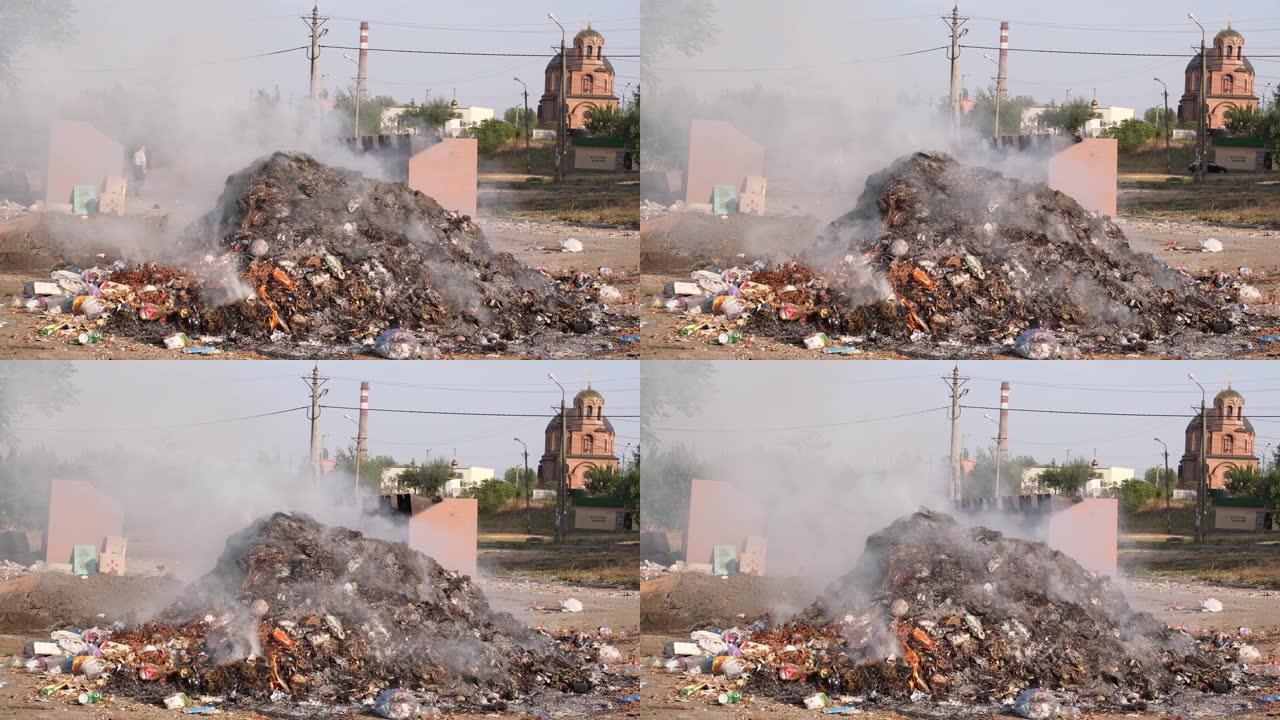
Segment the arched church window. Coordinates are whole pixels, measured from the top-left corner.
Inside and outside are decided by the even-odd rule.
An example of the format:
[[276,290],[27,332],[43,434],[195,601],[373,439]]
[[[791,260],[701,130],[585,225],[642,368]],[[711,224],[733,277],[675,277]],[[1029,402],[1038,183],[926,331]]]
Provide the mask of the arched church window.
[[591,58],[593,54],[593,46],[591,45],[587,45],[586,48],[586,56],[587,58]]
[[1234,450],[1234,441],[1233,436],[1227,434],[1224,438],[1224,452],[1228,454],[1232,454]]
[[1232,75],[1228,74],[1223,77],[1223,92],[1229,94],[1233,92],[1234,79]]
[[584,454],[593,454],[593,447],[594,443],[592,435],[588,434],[583,437],[583,450]]
[[583,90],[584,94],[589,94],[593,93],[594,79],[592,75],[588,74],[588,75],[583,76]]

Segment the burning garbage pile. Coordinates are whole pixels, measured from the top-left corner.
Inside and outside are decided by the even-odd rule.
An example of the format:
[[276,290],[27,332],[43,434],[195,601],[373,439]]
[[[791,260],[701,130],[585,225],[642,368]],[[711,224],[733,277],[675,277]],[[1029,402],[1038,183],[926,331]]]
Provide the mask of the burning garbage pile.
[[898,520],[867,539],[865,552],[851,573],[835,581],[809,608],[783,624],[771,625],[765,617],[749,627],[694,631],[689,642],[672,643],[664,665],[669,671],[690,673],[695,681],[681,691],[737,703],[745,693],[763,694],[815,708],[923,702],[998,703],[1010,709],[1038,698],[1078,706],[1142,709],[1174,694],[1225,693],[1246,688],[1251,679],[1246,664],[1259,659],[1256,648],[1224,636],[1198,640],[1132,608],[1107,578],[1085,571],[1075,561],[1039,542],[1009,538],[987,528],[963,526],[946,514],[922,511]]
[[525,626],[510,615],[494,611],[470,578],[447,570],[403,544],[367,538],[357,531],[323,525],[304,515],[276,513],[231,537],[214,570],[190,586],[181,598],[151,622],[137,626],[54,633],[54,643],[33,643],[28,669],[54,672],[75,681],[70,691],[100,690],[175,707],[225,702],[253,707],[283,701],[378,707],[421,705],[442,711],[469,710],[501,711],[528,700],[615,690],[634,683],[612,668],[622,653],[605,641],[580,635],[558,639]]
[[108,330],[177,348],[226,342],[261,349],[288,343],[325,344],[345,351],[352,345],[398,357],[434,354],[436,350],[501,352],[555,336],[601,334],[634,325],[634,319],[616,312],[617,298],[597,297],[599,284],[572,274],[559,278],[523,265],[508,253],[495,253],[473,221],[400,184],[373,180],[351,171],[325,165],[304,154],[274,153],[229,178],[215,209],[186,229],[175,257],[138,265],[55,272],[50,282],[34,282],[18,303],[29,310],[64,315],[42,332],[77,337],[85,321],[99,321],[95,330]]
[[1079,349],[1147,351],[1174,337],[1229,333],[1246,324],[1245,305],[1210,279],[1203,282],[1130,247],[1121,229],[1108,219],[1085,210],[1071,198],[1043,184],[1017,180],[985,168],[964,166],[945,154],[917,152],[870,177],[853,210],[831,223],[813,248],[786,261],[747,267],[696,271],[689,282],[674,283],[660,304],[669,311],[693,315],[681,332],[735,342],[733,331],[767,335],[828,352],[853,353],[868,345],[895,348],[947,343],[1040,357],[1071,356]]

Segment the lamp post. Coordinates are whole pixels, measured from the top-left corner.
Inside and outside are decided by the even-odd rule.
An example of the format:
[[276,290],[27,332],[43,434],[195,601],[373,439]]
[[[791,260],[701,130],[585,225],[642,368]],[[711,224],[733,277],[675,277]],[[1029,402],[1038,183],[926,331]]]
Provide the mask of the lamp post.
[[531,161],[530,136],[528,98],[528,90],[527,85],[517,77],[512,79],[523,86],[523,94],[524,112],[523,121],[526,143],[526,174],[531,175]]
[[1194,375],[1188,372],[1188,377],[1200,388],[1202,397],[1200,405],[1201,435],[1199,446],[1199,468],[1198,475],[1195,538],[1195,543],[1203,543],[1205,536],[1205,504],[1206,488],[1208,480],[1208,444],[1206,401],[1206,390]]
[[[994,496],[997,507],[1001,507],[1001,496],[1000,492],[1001,486],[1001,475],[1002,455],[1001,451],[999,434],[993,439],[995,442],[995,477]],[[984,418],[991,422],[999,428],[999,422],[993,418],[988,414],[984,414]]]
[[1166,517],[1167,533],[1172,535],[1171,504],[1171,479],[1169,475],[1168,456],[1168,448],[1166,443],[1157,437],[1153,439],[1164,447],[1163,453],[1164,461],[1164,480],[1166,499]]
[[1168,95],[1167,85],[1158,78],[1152,78],[1163,86],[1164,114],[1163,120],[1166,138],[1166,170],[1167,174],[1172,174],[1170,136],[1169,118]]
[[[993,135],[998,142],[1001,135],[1000,130],[1000,111],[1003,88],[1003,79],[998,72],[997,76],[994,79],[996,84],[994,104],[995,106],[995,123]],[[988,54],[983,53],[983,57],[990,62],[999,66],[999,63]]]
[[557,113],[558,125],[555,182],[562,183],[564,179],[565,151],[565,137],[567,130],[566,126],[568,121],[566,116],[568,87],[567,72],[567,60],[565,44],[565,28],[552,13],[548,12],[548,16],[561,30],[562,35],[560,45],[561,70],[560,75],[560,90],[557,102]]
[[1206,121],[1206,98],[1208,78],[1207,59],[1205,48],[1205,29],[1192,13],[1188,13],[1188,18],[1199,27],[1201,34],[1200,49],[1201,69],[1198,86],[1197,125],[1198,133],[1196,167],[1195,176],[1197,184],[1203,184],[1204,180],[1205,146],[1205,140],[1207,132]]
[[530,487],[528,461],[528,448],[526,444],[518,438],[513,438],[515,442],[521,444],[523,448],[524,472],[523,479],[525,487],[526,503],[526,530],[527,534],[532,535],[532,530],[531,509],[530,498],[531,492]]
[[567,415],[565,397],[565,389],[552,373],[548,373],[548,377],[561,390],[560,417],[561,421],[560,444],[556,513],[555,543],[564,543],[564,509],[566,490],[568,479],[568,464],[567,455],[568,449],[567,426]]
[[[359,141],[360,133],[360,112],[362,89],[359,81],[359,77],[357,75],[354,97],[355,122],[354,129],[354,137]],[[350,62],[359,66],[358,62],[348,54],[344,53],[343,57]]]

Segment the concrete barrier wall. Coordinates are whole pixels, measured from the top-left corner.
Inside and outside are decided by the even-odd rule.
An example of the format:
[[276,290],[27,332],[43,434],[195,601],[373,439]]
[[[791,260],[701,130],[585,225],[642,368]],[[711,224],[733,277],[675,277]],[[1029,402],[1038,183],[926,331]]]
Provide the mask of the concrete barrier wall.
[[685,200],[689,203],[711,203],[712,191],[714,185],[731,185],[741,191],[743,182],[747,176],[764,176],[764,147],[724,121],[694,119],[691,123]]
[[702,480],[695,479],[691,483],[689,507],[689,520],[686,531],[685,550],[685,560],[689,563],[711,563],[714,545],[732,545],[741,550],[745,545],[747,538],[753,536],[764,536],[764,508],[754,499],[745,497],[730,483],[722,481]]
[[477,562],[478,506],[476,499],[464,498],[446,498],[442,502],[433,504],[415,512],[409,522],[407,543],[409,547],[431,557],[444,568],[472,576],[476,573]]
[[122,145],[104,134],[87,122],[58,120],[52,124],[50,131],[45,202],[51,204],[65,204],[70,202],[74,185],[92,185],[100,191],[107,176],[124,176],[125,151]]
[[433,198],[444,208],[475,217],[477,208],[478,159],[478,144],[474,138],[450,138],[431,145],[413,155],[408,162],[408,186]]
[[1085,569],[1113,577],[1117,576],[1118,556],[1118,501],[1114,499],[1093,498],[1084,500],[1064,508],[1050,516],[1046,535],[1046,544],[1076,560]]
[[1117,208],[1118,146],[1116,139],[1104,138],[1089,138],[1065,148],[1051,157],[1049,164],[1048,185],[1070,196],[1086,209],[1114,217]]
[[122,505],[89,483],[81,481],[56,479],[51,482],[49,512],[45,546],[45,561],[49,563],[71,563],[74,545],[91,545],[100,550],[106,536],[124,536],[124,513]]

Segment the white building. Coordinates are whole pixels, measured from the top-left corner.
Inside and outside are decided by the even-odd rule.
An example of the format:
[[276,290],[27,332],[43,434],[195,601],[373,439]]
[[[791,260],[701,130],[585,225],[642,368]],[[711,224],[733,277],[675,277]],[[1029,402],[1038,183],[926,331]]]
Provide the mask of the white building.
[[1127,120],[1135,118],[1135,109],[1115,106],[1105,107],[1098,106],[1094,108],[1099,117],[1087,121],[1082,131],[1084,137],[1101,137],[1106,130]]
[[475,467],[459,467],[455,464],[453,470],[453,477],[447,481],[442,489],[442,494],[446,497],[456,498],[462,496],[464,492],[483,483],[488,480],[494,479],[496,475],[495,470],[491,468]]
[[1053,108],[1046,106],[1026,108],[1022,111],[1019,130],[1019,134],[1060,134],[1060,130],[1045,124],[1043,117],[1044,113]]
[[474,106],[468,107],[454,107],[456,117],[447,121],[444,128],[445,137],[457,138],[466,135],[468,130],[484,121],[495,117],[495,110],[491,108],[478,107]]
[[[1083,497],[1108,497],[1125,481],[1136,477],[1135,469],[1115,466],[1106,467],[1098,466],[1096,459],[1093,463],[1094,477],[1088,481],[1082,491]],[[1042,486],[1039,477],[1049,468],[1045,466],[1025,468],[1022,477],[1022,494],[1056,494],[1055,490]]]

